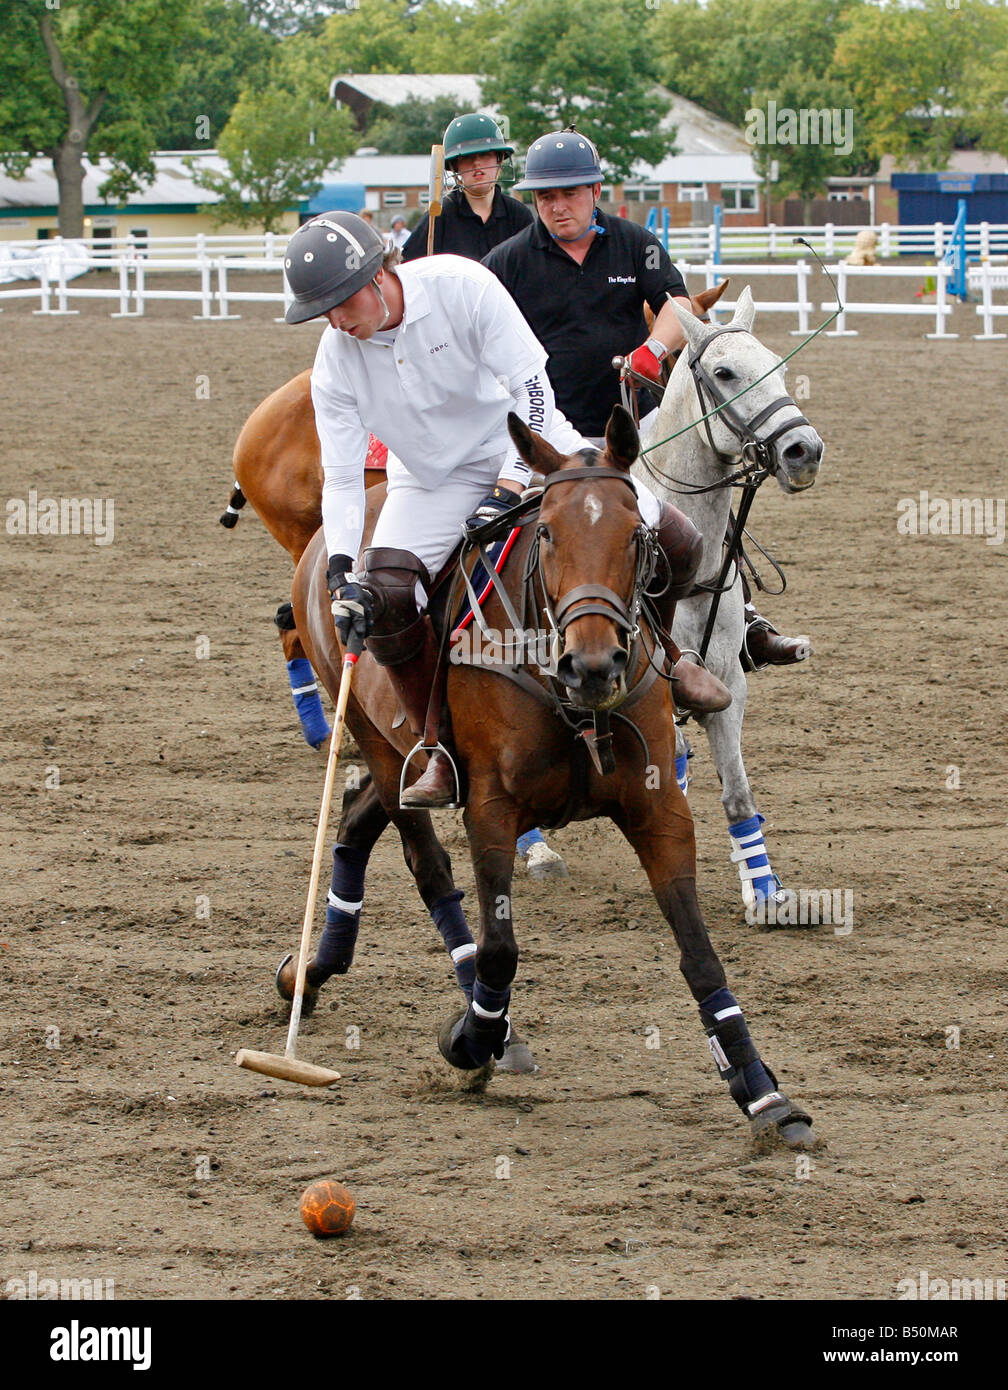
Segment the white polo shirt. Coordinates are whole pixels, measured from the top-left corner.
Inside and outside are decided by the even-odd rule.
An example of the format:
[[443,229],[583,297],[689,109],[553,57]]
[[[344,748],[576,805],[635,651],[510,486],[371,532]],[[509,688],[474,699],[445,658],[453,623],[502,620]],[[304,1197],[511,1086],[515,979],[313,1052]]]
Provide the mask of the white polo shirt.
[[370,431],[380,438],[422,488],[432,490],[459,466],[508,453],[518,456],[505,425],[508,412],[515,406],[514,390],[545,367],[547,355],[501,282],[479,263],[450,254],[399,264],[394,271],[403,286],[404,312],[401,324],[361,342],[329,326],[322,335],[314,363],[311,386],[325,478],[323,513],[328,554],[357,555],[363,528],[364,496],[363,470]]

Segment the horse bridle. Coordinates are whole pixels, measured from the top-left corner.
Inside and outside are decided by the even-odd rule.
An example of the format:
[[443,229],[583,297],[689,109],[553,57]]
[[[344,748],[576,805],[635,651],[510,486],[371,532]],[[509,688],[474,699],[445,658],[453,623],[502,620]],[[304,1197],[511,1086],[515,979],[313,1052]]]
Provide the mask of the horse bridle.
[[[690,350],[688,364],[696,390],[704,427],[710,448],[722,460],[728,457],[714,442],[709,417],[715,410],[732,434],[742,445],[742,455],[751,468],[758,468],[775,475],[779,468],[770,447],[784,434],[798,426],[811,424],[802,414],[789,418],[770,433],[761,437],[756,432],[773,414],[785,407],[798,407],[789,393],[776,398],[747,421],[728,402],[731,398],[723,394],[717,382],[702,364],[701,357],[714,340],[726,334],[750,331],[741,325],[727,325],[712,332],[699,347]],[[705,391],[710,399],[710,407],[704,399]]]
[[[576,620],[594,613],[606,617],[625,635],[620,644],[627,656],[628,671],[639,634],[639,619],[643,598],[656,570],[659,550],[655,532],[642,523],[632,532],[635,549],[634,579],[629,603],[605,585],[585,584],[576,586],[552,601],[543,574],[540,542],[549,530],[541,521],[536,528],[527,566],[527,574],[537,573],[544,604],[544,612],[553,634],[553,666],[555,670],[568,627]],[[561,483],[605,479],[618,479],[629,487],[637,506],[637,493],[630,475],[615,468],[588,466],[580,468],[559,470],[545,478],[542,495],[551,487]],[[625,696],[625,684],[621,679],[621,693]]]

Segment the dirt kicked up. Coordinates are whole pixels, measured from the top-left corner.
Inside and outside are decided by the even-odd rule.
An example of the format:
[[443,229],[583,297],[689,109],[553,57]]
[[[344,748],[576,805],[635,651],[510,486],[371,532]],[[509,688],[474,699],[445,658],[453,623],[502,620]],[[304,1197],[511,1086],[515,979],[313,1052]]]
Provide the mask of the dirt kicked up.
[[[4,309],[5,376],[0,553],[4,582],[2,984],[0,1027],[0,1293],[43,1278],[113,1281],[116,1298],[899,1297],[900,1280],[1002,1278],[1008,979],[1005,942],[1005,539],[910,526],[911,502],[1005,498],[1005,344],[972,342],[973,310],[956,308],[957,341],[925,342],[926,321],[859,318],[859,338],[819,339],[791,364],[790,387],[828,444],[819,483],[792,500],[768,484],[754,508],[753,528],[788,567],[789,589],[761,607],[785,631],[810,633],[817,653],[809,665],[752,679],[744,745],[775,868],[789,887],[839,894],[850,923],[770,930],[745,923],[713,766],[701,739],[693,765],[700,904],[758,1045],[790,1095],[810,1109],[824,1147],[814,1154],[758,1153],[714,1069],[670,933],[627,846],[608,823],[573,826],[550,837],[569,863],[571,880],[544,886],[516,876],[515,919],[521,951],[512,1015],[541,1063],[536,1077],[495,1077],[484,1094],[463,1091],[436,1051],[436,1029],[457,1002],[448,960],[390,833],[373,857],[356,962],[303,1028],[300,1055],[342,1071],[340,1088],[319,1093],[259,1078],[232,1065],[240,1046],[282,1049],[284,1027],[272,971],[297,941],[324,765],[299,736],[271,614],[289,592],[290,565],[249,510],[232,533],[216,524],[230,488],[229,453],[243,418],[272,389],[310,363],[319,330],[278,326],[265,306],[232,323],[191,322],[183,305],[158,304],[143,321],[114,321],[94,302],[75,319],[36,319],[25,306]],[[358,1206],[349,1234],[316,1243],[299,1218],[300,1191],[318,1176],[345,1182]],[[45,534],[45,499],[92,499],[75,534]],[[461,887],[473,882],[458,814],[438,814]],[[757,315],[756,331],[781,353],[795,345],[782,320]],[[754,287],[765,298],[787,297],[771,281]]]

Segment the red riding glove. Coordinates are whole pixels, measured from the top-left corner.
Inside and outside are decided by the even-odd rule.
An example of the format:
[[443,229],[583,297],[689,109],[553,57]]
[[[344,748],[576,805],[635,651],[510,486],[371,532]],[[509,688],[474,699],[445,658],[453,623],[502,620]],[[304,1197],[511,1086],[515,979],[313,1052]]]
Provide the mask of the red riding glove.
[[661,373],[661,362],[667,354],[667,350],[656,338],[649,338],[646,342],[635,350],[628,360],[629,367],[638,374],[660,385],[662,380]]

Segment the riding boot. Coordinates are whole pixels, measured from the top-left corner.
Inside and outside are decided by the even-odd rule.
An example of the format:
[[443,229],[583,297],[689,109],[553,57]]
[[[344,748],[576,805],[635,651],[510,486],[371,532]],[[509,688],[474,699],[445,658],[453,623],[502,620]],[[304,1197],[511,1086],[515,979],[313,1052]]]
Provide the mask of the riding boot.
[[[387,548],[370,548],[364,552],[363,563],[367,585],[375,596],[375,625],[366,645],[377,664],[383,666],[415,737],[422,743],[437,664],[437,646],[429,616],[416,611],[415,587],[418,579],[428,591],[432,582],[423,564],[410,552]],[[451,760],[441,749],[430,750],[428,766],[418,781],[403,791],[401,806],[412,809],[446,808],[456,806],[456,778]],[[438,742],[445,742],[439,728]]]
[[671,631],[677,600],[691,595],[696,574],[702,559],[703,541],[699,531],[680,510],[669,503],[663,503],[656,534],[668,567],[668,586],[653,601],[663,628],[668,637],[669,654],[675,663],[673,670],[673,698],[679,708],[694,713],[712,713],[726,708],[732,701],[731,693],[721,681],[704,667],[687,660],[671,638]]
[[[418,740],[424,740],[427,713],[437,660],[437,648],[430,620],[425,613],[421,618],[424,628],[424,644],[416,657],[386,668],[386,673],[400,701],[410,728]],[[450,758],[439,748],[429,752],[428,766],[416,783],[404,789],[401,798],[401,807],[415,809],[448,808],[455,806],[457,793],[455,773]],[[438,741],[443,742],[442,732],[439,728]]]
[[743,586],[745,625],[740,659],[744,672],[758,671],[768,665],[782,665],[795,664],[805,660],[812,655],[812,648],[809,638],[804,635],[794,638],[784,636],[766,619],[760,615],[751,601],[751,590],[743,574]]

